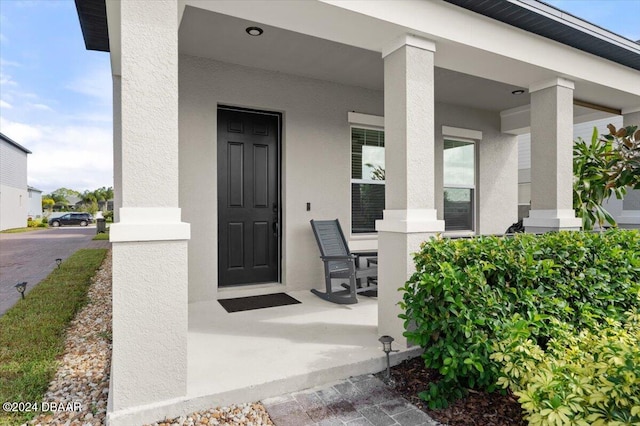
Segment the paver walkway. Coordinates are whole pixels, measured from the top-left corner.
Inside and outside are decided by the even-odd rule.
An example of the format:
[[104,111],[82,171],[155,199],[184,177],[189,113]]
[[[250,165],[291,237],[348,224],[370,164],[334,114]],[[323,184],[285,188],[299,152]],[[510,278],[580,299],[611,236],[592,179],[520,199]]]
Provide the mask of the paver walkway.
[[441,425],[386,386],[382,381],[372,375],[366,375],[350,378],[344,381],[327,386],[307,390],[264,400],[262,402],[276,426],[331,426],[336,425],[415,426],[421,425],[432,426]]
[[14,234],[0,233],[0,315],[5,313],[21,297],[14,287],[16,283],[24,281],[28,282],[26,294],[31,290],[56,267],[55,258],[65,259],[79,249],[84,248],[108,248],[110,245],[109,241],[91,241],[96,234],[95,226],[87,227],[70,227],[52,228]]

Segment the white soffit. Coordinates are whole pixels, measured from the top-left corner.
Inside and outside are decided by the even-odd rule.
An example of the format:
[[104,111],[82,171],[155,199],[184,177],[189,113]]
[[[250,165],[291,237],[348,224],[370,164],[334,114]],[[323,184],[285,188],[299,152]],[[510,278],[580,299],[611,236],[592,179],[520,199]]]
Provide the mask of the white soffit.
[[434,41],[438,47],[435,57],[435,66],[521,87],[528,87],[533,83],[561,76],[583,83],[576,85],[576,96],[586,101],[596,103],[605,97],[614,108],[625,108],[637,105],[640,94],[640,79],[636,70],[603,59],[447,3],[436,1],[339,1],[331,0],[288,2],[248,0],[233,1],[181,0],[185,5],[250,21],[258,25],[263,24],[379,53],[393,40],[406,34],[411,34]]

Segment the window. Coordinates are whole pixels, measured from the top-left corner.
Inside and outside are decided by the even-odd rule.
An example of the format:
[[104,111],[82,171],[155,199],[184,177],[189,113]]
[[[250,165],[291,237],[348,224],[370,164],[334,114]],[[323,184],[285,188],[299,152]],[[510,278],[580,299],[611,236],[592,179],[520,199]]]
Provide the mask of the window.
[[475,181],[475,144],[469,141],[445,140],[444,145],[443,161],[444,177],[444,218],[446,231],[463,230],[474,230],[474,203]]
[[381,219],[385,204],[385,164],[384,141],[384,131],[380,130],[352,127],[351,132],[352,158],[351,194],[352,200],[352,234],[375,232],[375,220]]

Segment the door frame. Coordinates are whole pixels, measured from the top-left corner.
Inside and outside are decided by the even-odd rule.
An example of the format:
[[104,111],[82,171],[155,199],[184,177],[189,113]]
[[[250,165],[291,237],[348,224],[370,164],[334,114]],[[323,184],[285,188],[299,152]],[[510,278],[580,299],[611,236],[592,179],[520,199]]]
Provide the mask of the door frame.
[[[276,151],[276,189],[278,210],[277,213],[278,220],[277,239],[276,267],[277,271],[276,278],[276,283],[282,283],[282,263],[283,253],[282,246],[284,225],[283,227],[282,188],[282,141],[283,119],[283,114],[276,111],[270,111],[234,106],[223,104],[218,104],[216,110],[216,123],[218,123],[218,114],[220,110],[266,115],[275,117],[277,120]],[[250,283],[220,286],[219,282],[216,287],[220,288],[245,287],[257,285],[263,285],[266,283]],[[216,159],[216,181],[218,178],[218,159]],[[219,253],[216,260],[218,271],[220,267]],[[219,142],[217,138],[217,130],[216,133],[216,149]],[[218,200],[219,194],[216,195],[216,207]],[[218,215],[217,226],[219,226],[220,219]]]

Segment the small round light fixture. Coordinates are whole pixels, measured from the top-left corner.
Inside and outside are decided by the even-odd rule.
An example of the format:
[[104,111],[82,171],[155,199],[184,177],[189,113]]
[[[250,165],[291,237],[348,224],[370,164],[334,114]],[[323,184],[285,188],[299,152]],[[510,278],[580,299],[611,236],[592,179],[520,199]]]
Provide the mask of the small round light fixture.
[[521,89],[518,89],[511,92],[514,95],[521,95],[525,93],[525,90]]
[[26,289],[27,282],[20,282],[22,283],[18,283],[14,286],[19,293],[21,294],[21,298],[23,299],[25,298],[24,293]]
[[253,27],[248,27],[246,28],[246,32],[250,35],[255,37],[259,36],[263,34],[263,29],[258,27],[252,26]]

